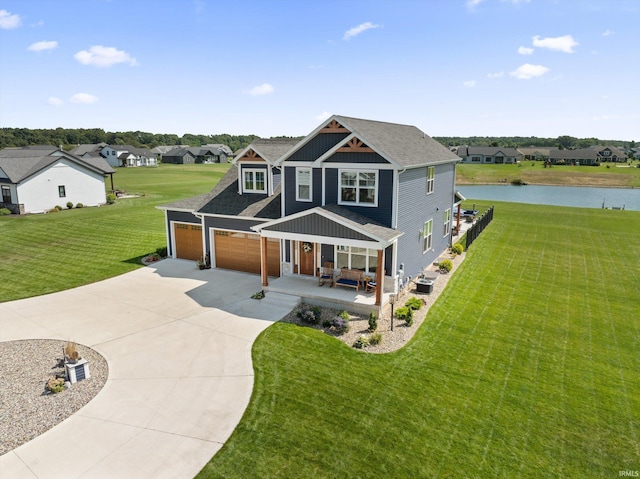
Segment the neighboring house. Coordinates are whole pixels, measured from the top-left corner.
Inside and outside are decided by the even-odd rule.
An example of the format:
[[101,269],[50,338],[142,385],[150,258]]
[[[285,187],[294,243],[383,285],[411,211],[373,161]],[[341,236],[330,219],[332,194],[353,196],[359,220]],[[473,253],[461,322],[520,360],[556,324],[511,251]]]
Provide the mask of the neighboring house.
[[[324,262],[333,262],[335,267],[361,270],[373,277],[388,290],[394,290],[404,277],[417,276],[450,246],[456,163],[461,161],[456,155],[415,127],[339,116],[332,116],[302,140],[256,140],[234,158],[232,167],[209,194],[158,207],[165,211],[167,244],[170,255],[177,258],[196,259],[208,256],[213,267],[261,273],[263,285],[268,286],[268,276],[293,275],[315,276]],[[376,304],[380,305],[382,287],[376,289]]]
[[0,186],[2,195],[0,205],[18,214],[45,212],[59,205],[64,207],[67,202],[82,203],[88,207],[106,203],[105,184],[105,176],[114,174],[114,169],[102,158],[81,158],[58,149],[52,150],[5,149],[0,152]]
[[163,154],[163,163],[188,164],[204,164],[214,163],[227,162],[232,153],[230,149],[224,145],[217,144],[213,145],[204,145],[200,147],[177,147]]
[[538,147],[521,147],[516,150],[522,155],[522,160],[533,161],[540,161],[547,160],[549,157],[550,148]]
[[162,155],[162,163],[185,164],[196,164],[196,157],[190,152],[188,148],[182,147],[176,147]]
[[628,158],[626,153],[622,149],[615,147],[610,147],[595,145],[588,148],[596,151],[597,155],[601,162],[627,162]]
[[109,165],[113,168],[120,166],[118,159],[118,153],[116,149],[105,143],[100,143],[98,144],[85,144],[79,145],[74,149],[70,151],[71,154],[83,158],[92,158],[101,157],[105,159]]
[[523,155],[517,150],[513,148],[488,147],[482,146],[465,146],[458,148],[457,155],[461,158],[463,163],[486,164],[511,164],[516,163],[522,159]]

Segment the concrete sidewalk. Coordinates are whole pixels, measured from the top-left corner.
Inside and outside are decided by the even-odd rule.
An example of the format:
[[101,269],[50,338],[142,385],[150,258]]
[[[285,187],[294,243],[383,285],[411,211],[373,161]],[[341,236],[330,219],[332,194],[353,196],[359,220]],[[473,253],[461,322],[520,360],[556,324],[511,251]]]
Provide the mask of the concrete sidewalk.
[[103,355],[109,364],[109,376],[105,386],[92,401],[72,416],[37,438],[0,457],[0,477],[8,478],[192,478],[222,446],[239,422],[249,401],[253,386],[251,347],[258,334],[290,311],[294,304],[249,299],[251,294],[261,289],[259,276],[220,270],[197,270],[191,261],[165,260],[154,265],[118,277],[59,293],[0,304],[0,341],[37,338],[72,340],[91,347]]

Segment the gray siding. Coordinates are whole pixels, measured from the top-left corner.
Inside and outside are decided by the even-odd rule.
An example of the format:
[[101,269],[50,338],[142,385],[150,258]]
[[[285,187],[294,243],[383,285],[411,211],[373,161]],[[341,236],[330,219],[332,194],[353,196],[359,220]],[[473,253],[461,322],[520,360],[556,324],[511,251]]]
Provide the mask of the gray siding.
[[[435,172],[434,193],[426,195],[427,182],[426,177],[428,168],[424,167],[407,170],[400,175],[398,215],[398,229],[406,233],[398,239],[398,269],[403,262],[405,275],[414,277],[441,255],[449,245],[451,236],[443,237],[444,225],[444,212],[448,209],[452,209],[454,190],[454,164],[435,165]],[[432,249],[423,255],[423,239],[419,234],[425,222],[433,218],[433,234]]]
[[281,181],[281,171],[275,168],[272,168],[273,180],[273,192],[280,185]]
[[[355,212],[378,222],[388,227],[393,227],[392,222],[393,194],[393,170],[380,170],[378,177],[379,181],[378,192],[378,207],[354,206],[344,206]],[[328,169],[325,170],[325,204],[338,204],[338,169]]]
[[285,197],[285,216],[286,216],[318,206],[322,206],[322,170],[317,168],[312,170],[312,188],[313,202],[300,202],[296,201],[296,167],[285,167],[285,181],[283,186],[286,192]]
[[346,132],[344,133],[326,133],[318,134],[311,140],[287,159],[287,161],[313,161],[321,156],[338,143],[350,134]]
[[201,224],[201,220],[197,217],[191,213],[187,212],[173,211],[167,211],[167,218],[168,220],[166,225],[168,236],[168,242],[167,247],[169,256],[173,255],[172,247],[173,237],[173,232],[171,226],[171,221],[194,224]]

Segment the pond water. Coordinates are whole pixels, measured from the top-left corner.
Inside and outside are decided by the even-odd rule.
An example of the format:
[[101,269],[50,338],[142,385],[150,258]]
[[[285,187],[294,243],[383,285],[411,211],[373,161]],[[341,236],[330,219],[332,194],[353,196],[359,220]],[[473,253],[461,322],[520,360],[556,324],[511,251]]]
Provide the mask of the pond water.
[[455,188],[466,198],[472,199],[563,206],[594,208],[611,208],[624,208],[628,210],[640,210],[640,189],[617,188],[579,187],[529,185],[524,186],[506,185],[460,185]]

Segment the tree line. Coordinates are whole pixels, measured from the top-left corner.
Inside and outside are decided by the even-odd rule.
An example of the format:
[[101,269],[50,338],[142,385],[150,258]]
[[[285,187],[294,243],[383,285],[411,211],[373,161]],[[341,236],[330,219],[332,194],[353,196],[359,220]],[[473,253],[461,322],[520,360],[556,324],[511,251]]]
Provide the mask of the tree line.
[[[0,128],[0,148],[43,144],[59,146],[66,150],[70,150],[81,144],[90,144],[105,143],[111,145],[130,145],[136,147],[151,148],[161,145],[171,146],[176,145],[202,146],[204,144],[225,144],[234,152],[247,146],[259,136],[255,135],[232,135],[228,134],[206,135],[187,134],[180,136],[173,134],[155,134],[141,131],[125,132],[106,132],[102,129],[72,129],[64,128],[48,129]],[[517,147],[541,147],[567,149],[583,148],[595,145],[602,145],[635,148],[635,141],[603,140],[595,138],[577,138],[565,135],[554,138],[519,137],[433,137],[447,147],[469,145],[478,146]]]

